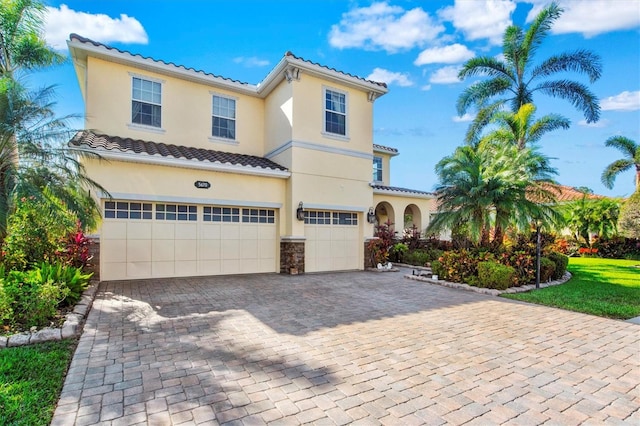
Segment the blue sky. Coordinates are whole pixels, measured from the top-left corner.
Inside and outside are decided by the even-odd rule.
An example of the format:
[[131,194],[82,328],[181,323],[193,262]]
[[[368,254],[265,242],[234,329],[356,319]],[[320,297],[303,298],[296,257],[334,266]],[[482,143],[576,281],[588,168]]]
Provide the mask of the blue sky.
[[[457,97],[472,80],[461,82],[456,79],[457,67],[472,56],[498,56],[504,27],[512,23],[523,25],[547,2],[538,0],[518,1],[501,0],[427,1],[391,0],[386,2],[326,0],[149,1],[50,1],[45,34],[48,43],[66,53],[65,41],[72,32],[132,52],[255,84],[261,81],[288,50],[299,56],[352,74],[388,83],[391,92],[376,101],[374,109],[374,142],[399,149],[400,155],[392,160],[391,185],[431,191],[438,182],[433,169],[436,163],[462,143],[470,118],[457,116],[455,106]],[[603,77],[589,87],[601,100],[602,113],[599,123],[587,125],[582,114],[565,101],[540,95],[533,99],[538,107],[537,116],[557,112],[572,120],[571,128],[550,133],[539,144],[542,152],[554,159],[552,163],[559,171],[558,182],[572,186],[586,186],[601,194],[626,197],[633,192],[634,171],[619,176],[612,191],[600,184],[602,169],[623,155],[603,142],[613,135],[622,135],[640,143],[640,0],[567,0],[559,3],[566,10],[536,55],[537,62],[555,53],[587,48],[602,57]],[[82,114],[84,107],[72,65],[68,64],[29,76],[27,82],[32,86],[57,84],[59,114]],[[576,74],[566,74],[570,78],[589,84],[586,77]]]

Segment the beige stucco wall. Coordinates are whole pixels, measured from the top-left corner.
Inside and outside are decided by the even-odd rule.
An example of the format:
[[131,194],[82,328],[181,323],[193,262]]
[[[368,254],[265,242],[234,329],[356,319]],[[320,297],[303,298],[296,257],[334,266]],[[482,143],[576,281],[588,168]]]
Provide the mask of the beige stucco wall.
[[[390,160],[392,156],[389,154],[376,151],[373,153],[374,157],[380,157],[382,160],[382,176],[383,180],[380,184],[388,186],[390,185]],[[372,175],[373,178],[373,172]]]
[[[265,118],[264,122],[265,136],[265,154],[266,154],[278,148],[292,140],[293,112],[293,98],[292,85],[283,78],[279,85],[274,89],[265,100]],[[288,168],[291,167],[290,156],[281,158],[277,162]]]
[[[262,156],[264,152],[264,103],[262,99],[156,73],[89,57],[87,67],[86,114],[85,127],[105,134],[179,145]],[[132,79],[133,75],[162,81],[162,130],[131,125],[131,111]],[[212,140],[211,136],[212,118],[212,97],[214,93],[236,99],[236,141]]]

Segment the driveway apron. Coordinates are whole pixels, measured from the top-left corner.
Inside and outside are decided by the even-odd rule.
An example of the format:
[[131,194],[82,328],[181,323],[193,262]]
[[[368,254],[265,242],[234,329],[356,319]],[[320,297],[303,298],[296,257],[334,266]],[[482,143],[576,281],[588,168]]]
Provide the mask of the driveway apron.
[[404,279],[401,273],[350,272],[290,276],[273,274],[109,282],[102,282],[71,364],[52,424],[174,425],[183,424],[387,424],[391,425],[488,424],[640,424],[640,325],[544,307]]

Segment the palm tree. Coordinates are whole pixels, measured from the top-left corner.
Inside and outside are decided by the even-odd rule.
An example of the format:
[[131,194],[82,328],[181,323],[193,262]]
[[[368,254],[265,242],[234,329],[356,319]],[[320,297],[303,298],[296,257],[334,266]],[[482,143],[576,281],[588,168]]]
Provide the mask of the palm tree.
[[49,47],[41,36],[46,8],[42,1],[36,0],[0,0],[0,78],[16,79],[16,72],[22,70],[33,70],[59,64],[65,61],[65,57]]
[[533,219],[538,219],[548,222],[557,220],[557,215],[550,206],[532,201],[527,195],[534,190],[551,197],[542,187],[542,182],[551,182],[551,176],[557,172],[550,167],[548,158],[529,148],[519,149],[515,146],[488,142],[477,147],[466,146],[458,147],[452,156],[446,157],[436,165],[436,171],[440,179],[436,192],[439,207],[437,216],[430,224],[427,232],[436,232],[446,229],[453,229],[458,225],[467,223],[473,241],[482,247],[489,247],[491,227],[495,229],[493,241],[494,246],[501,246],[506,228],[512,225],[520,229],[527,228]]
[[528,146],[532,145],[539,141],[545,133],[558,129],[568,129],[570,126],[570,121],[562,116],[555,114],[548,114],[534,121],[534,115],[536,108],[533,104],[529,103],[521,106],[516,113],[505,111],[496,111],[490,121],[500,126],[483,137],[472,133],[479,129],[471,126],[467,134],[467,142],[473,145],[489,140],[496,142],[514,145],[521,150]]
[[615,178],[621,173],[631,169],[635,166],[636,173],[635,178],[635,188],[636,192],[640,190],[640,146],[630,139],[622,136],[614,136],[605,141],[606,147],[614,147],[623,153],[625,158],[617,160],[607,166],[603,172],[601,178],[602,183],[608,188],[612,189],[614,184]]
[[[503,59],[486,56],[473,58],[466,62],[458,75],[461,80],[473,76],[486,76],[490,79],[477,82],[465,89],[457,101],[458,114],[463,115],[473,104],[480,110],[473,125],[481,127],[488,122],[493,113],[508,103],[512,112],[516,112],[525,104],[532,103],[534,93],[538,92],[569,101],[573,106],[584,113],[587,122],[595,122],[599,120],[600,108],[597,97],[582,83],[565,79],[547,80],[547,78],[558,73],[575,72],[586,74],[592,84],[600,78],[602,70],[600,56],[586,50],[580,50],[553,55],[534,66],[533,59],[537,49],[548,34],[553,24],[561,15],[563,11],[556,3],[552,3],[540,12],[526,31],[515,25],[507,27],[503,39]],[[501,99],[490,102],[497,97]]]

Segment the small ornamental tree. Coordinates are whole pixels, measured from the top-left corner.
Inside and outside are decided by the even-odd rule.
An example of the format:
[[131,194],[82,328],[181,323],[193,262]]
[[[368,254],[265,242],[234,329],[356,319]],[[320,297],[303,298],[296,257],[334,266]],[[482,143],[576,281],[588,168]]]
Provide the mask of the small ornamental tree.
[[640,188],[625,202],[620,210],[620,215],[618,225],[619,232],[626,237],[640,239]]

